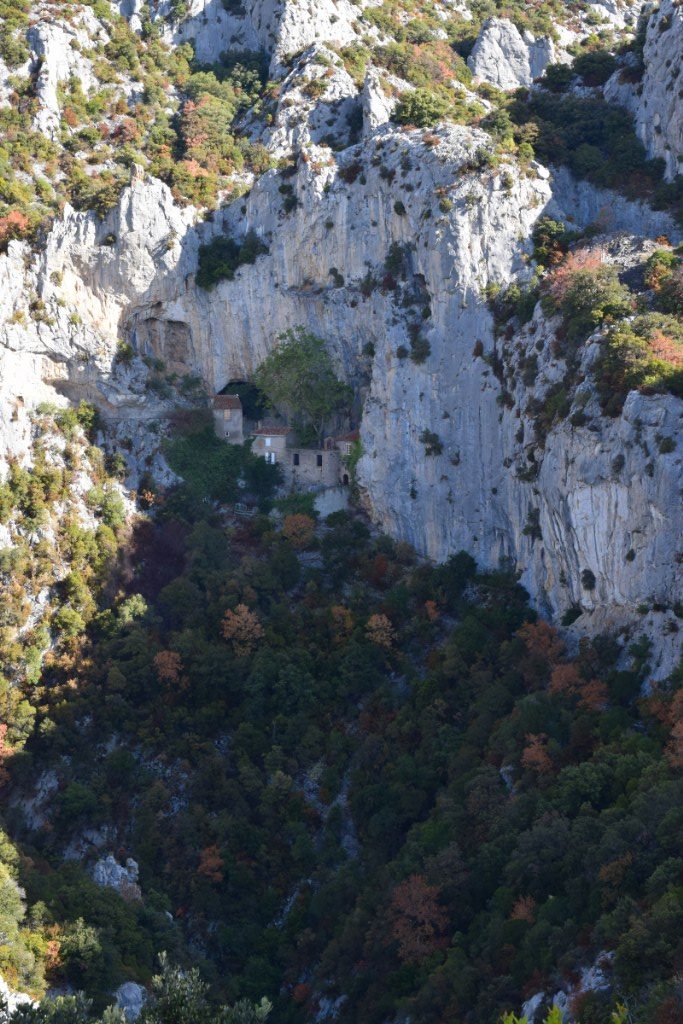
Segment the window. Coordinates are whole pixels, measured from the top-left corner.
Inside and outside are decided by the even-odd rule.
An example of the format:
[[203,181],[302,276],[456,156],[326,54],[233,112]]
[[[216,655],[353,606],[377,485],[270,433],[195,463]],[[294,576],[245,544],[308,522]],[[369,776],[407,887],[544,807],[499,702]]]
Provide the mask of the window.
[[293,456],[293,465],[295,466],[299,466],[300,462],[300,458],[299,453],[294,453]]
[[272,443],[272,438],[268,437],[265,438],[265,443],[266,447],[271,447]]
[[320,469],[323,465],[323,458],[322,454],[318,454],[317,457],[317,465]]
[[267,463],[272,465],[276,464],[276,456],[275,452],[266,452],[265,459]]

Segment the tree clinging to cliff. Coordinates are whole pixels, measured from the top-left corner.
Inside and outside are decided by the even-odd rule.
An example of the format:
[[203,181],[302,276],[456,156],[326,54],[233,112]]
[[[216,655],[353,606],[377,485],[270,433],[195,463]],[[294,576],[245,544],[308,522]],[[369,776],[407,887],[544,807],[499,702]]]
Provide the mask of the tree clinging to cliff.
[[342,407],[350,399],[350,389],[336,377],[333,364],[322,340],[300,326],[280,335],[278,345],[256,371],[255,382],[273,407],[284,413],[300,417],[304,424],[312,428],[321,443],[327,421],[333,413]]

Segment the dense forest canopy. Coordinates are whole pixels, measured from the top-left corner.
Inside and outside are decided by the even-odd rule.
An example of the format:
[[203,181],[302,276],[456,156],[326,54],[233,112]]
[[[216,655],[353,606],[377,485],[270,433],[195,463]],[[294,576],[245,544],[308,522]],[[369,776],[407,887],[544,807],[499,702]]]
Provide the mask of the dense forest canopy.
[[[22,924],[20,902],[2,911],[31,931],[30,947],[48,949],[50,982],[86,988],[96,1012],[125,977],[149,982],[160,948],[181,965],[197,962],[216,1000],[272,1001],[271,1022],[306,1021],[322,996],[339,1002],[339,1020],[377,1021],[408,1012],[414,1021],[471,1020],[485,1024],[537,991],[553,991],[580,966],[608,952],[615,989],[576,996],[577,1021],[608,1021],[618,995],[638,1020],[667,1020],[680,944],[681,678],[644,694],[648,644],[633,645],[629,667],[617,667],[618,647],[607,638],[583,642],[572,655],[557,630],[537,617],[511,573],[482,574],[464,552],[438,567],[418,561],[409,547],[373,533],[357,514],[337,513],[320,522],[301,510],[226,526],[222,504],[238,475],[261,463],[256,485],[269,505],[278,472],[244,450],[209,442],[191,418],[170,445],[170,465],[196,467],[197,443],[207,447],[202,472],[193,472],[134,528],[124,566],[100,572],[103,602],[84,628],[68,628],[36,681],[37,725],[22,750],[4,759],[19,790],[51,765],[61,778],[44,828],[27,836],[9,872],[25,889],[31,916]],[[133,854],[140,866],[139,890],[127,898],[97,886],[61,852],[87,829],[115,834],[120,858]],[[23,963],[2,965],[22,979]]]

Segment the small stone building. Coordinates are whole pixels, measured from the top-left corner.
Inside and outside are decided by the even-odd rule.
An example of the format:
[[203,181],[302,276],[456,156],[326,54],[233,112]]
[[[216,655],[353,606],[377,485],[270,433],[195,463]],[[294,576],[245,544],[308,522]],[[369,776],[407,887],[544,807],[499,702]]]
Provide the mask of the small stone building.
[[213,398],[213,411],[215,430],[217,436],[233,444],[242,444],[244,440],[243,429],[243,412],[241,400],[238,395],[219,394]]
[[252,433],[254,440],[252,447],[254,453],[263,457],[271,464],[277,464],[282,468],[285,485],[318,488],[333,487],[339,485],[341,464],[339,452],[335,446],[327,446],[322,449],[290,446],[294,433],[286,426],[259,425]]
[[339,456],[339,482],[345,486],[350,483],[350,474],[348,469],[348,465],[345,461],[351,454],[355,445],[359,440],[360,435],[358,431],[354,431],[330,440],[331,443],[336,446]]
[[263,426],[259,425],[252,433],[254,440],[252,447],[253,453],[265,458],[267,463],[284,465],[286,461],[285,454],[287,450],[287,442],[291,431],[289,427],[270,425]]
[[[254,429],[248,432],[253,439],[252,452],[266,460],[270,465],[280,465],[285,486],[322,490],[349,484],[349,477],[344,461],[358,437],[357,433],[348,434],[338,438],[327,438],[322,448],[295,447],[292,443],[295,436],[290,426],[260,421]],[[214,416],[217,435],[232,443],[241,443],[244,427],[242,408],[239,397],[235,395],[217,395],[214,401]]]
[[286,451],[287,464],[283,465],[286,479],[296,484],[300,484],[312,487],[336,487],[340,481],[340,459],[339,452],[335,449],[315,449],[293,448]]

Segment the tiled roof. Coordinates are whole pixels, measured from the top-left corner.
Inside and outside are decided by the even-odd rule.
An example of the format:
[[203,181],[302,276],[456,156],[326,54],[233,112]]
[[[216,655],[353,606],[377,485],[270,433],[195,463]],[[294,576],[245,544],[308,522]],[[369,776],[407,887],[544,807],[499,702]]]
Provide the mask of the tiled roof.
[[358,441],[360,436],[358,431],[354,431],[338,437],[336,439],[337,442],[347,442],[352,443]]
[[291,428],[284,426],[273,426],[271,427],[263,427],[255,429],[251,432],[255,436],[286,436],[291,432]]
[[213,400],[213,408],[218,410],[231,409],[241,410],[242,406],[241,401],[238,395],[229,395],[217,394]]

